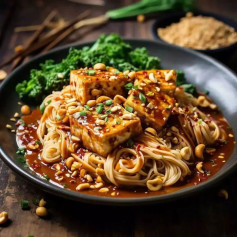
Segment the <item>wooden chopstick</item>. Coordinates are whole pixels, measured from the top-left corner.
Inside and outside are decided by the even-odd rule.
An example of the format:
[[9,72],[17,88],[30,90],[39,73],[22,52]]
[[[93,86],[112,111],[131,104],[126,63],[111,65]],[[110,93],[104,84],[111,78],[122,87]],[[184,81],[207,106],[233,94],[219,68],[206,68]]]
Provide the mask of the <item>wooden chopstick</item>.
[[0,68],[10,63],[15,59],[20,56],[24,57],[37,50],[43,47],[51,42],[62,33],[62,32],[70,27],[82,19],[88,16],[90,12],[91,11],[85,11],[77,17],[77,18],[70,22],[65,24],[62,28],[61,26],[60,28],[55,30],[53,34],[46,36],[48,37],[43,37],[37,42],[30,47],[27,48],[20,52],[1,64],[0,67]]
[[76,30],[85,26],[94,25],[100,25],[105,23],[106,21],[107,23],[108,17],[106,15],[102,15],[102,16],[97,17],[84,20],[80,21],[76,24],[73,26],[69,28],[64,32],[57,38],[48,45],[41,53],[46,52],[54,47],[59,43],[73,32]]
[[[31,36],[26,44],[25,49],[26,49],[30,48],[33,44],[39,37],[52,19],[56,16],[57,12],[55,10],[51,12],[50,13],[43,22],[40,26],[38,30]],[[11,71],[20,64],[20,63],[23,59],[24,57],[22,56],[18,56],[20,57],[17,57],[15,61],[14,61],[12,66],[10,70]]]

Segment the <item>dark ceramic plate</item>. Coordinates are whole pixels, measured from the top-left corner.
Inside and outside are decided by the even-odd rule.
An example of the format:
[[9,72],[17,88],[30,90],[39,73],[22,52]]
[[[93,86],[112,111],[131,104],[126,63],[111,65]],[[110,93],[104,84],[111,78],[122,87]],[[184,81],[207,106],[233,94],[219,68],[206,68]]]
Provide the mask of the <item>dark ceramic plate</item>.
[[[29,78],[30,69],[37,68],[40,63],[47,59],[54,59],[58,61],[66,55],[70,47],[69,45],[52,51],[41,56],[35,58],[29,62],[21,66],[8,76],[8,77],[2,84],[0,88],[0,145],[1,143],[0,153],[4,162],[13,170],[27,180],[44,190],[53,194],[69,199],[97,204],[118,205],[131,205],[157,203],[182,197],[198,192],[214,184],[229,173],[237,163],[237,156],[236,149],[224,166],[217,174],[205,182],[198,185],[186,188],[173,193],[153,197],[133,198],[116,198],[93,196],[67,190],[50,183],[40,178],[34,173],[17,162],[16,157],[16,152],[17,148],[15,140],[15,134],[9,132],[5,127],[16,110],[19,111],[18,98],[15,89],[16,84],[21,81]],[[158,56],[161,58],[163,68],[168,68],[184,70],[189,82],[196,84],[199,90],[206,90],[210,91],[210,95],[218,105],[233,128],[234,133],[237,134],[237,101],[236,97],[237,93],[237,79],[235,75],[223,65],[212,59],[197,52],[166,44],[147,40],[126,40],[134,47],[146,47],[151,55]],[[91,43],[76,44],[72,46],[79,48],[86,45],[91,45]]]
[[[175,12],[174,13],[170,13],[164,16],[157,19],[152,26],[152,31],[154,38],[158,39],[160,41],[164,42],[168,44],[168,43],[162,40],[157,33],[157,29],[160,28],[164,28],[172,24],[173,23],[178,23],[180,19],[186,15],[186,13],[178,12],[179,13]],[[232,27],[237,31],[237,22],[227,17],[222,16],[214,13],[205,12],[201,11],[196,11],[194,14],[195,16],[200,15],[214,18],[225,23],[226,24]],[[232,45],[216,49],[204,50],[195,50],[212,56],[219,56],[223,54],[227,54],[232,52],[233,50],[237,48],[237,42],[233,44]]]

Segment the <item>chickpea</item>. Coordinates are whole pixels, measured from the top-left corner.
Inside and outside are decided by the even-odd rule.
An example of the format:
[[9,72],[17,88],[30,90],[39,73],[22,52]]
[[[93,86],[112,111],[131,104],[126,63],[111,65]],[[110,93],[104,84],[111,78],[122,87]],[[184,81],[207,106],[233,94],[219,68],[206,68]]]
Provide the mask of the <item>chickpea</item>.
[[19,45],[15,47],[15,52],[18,53],[22,52],[24,49],[25,48],[21,45]]
[[27,105],[23,105],[21,108],[21,113],[25,115],[27,115],[31,113],[31,110],[29,106]]
[[36,215],[40,217],[44,217],[48,215],[47,209],[44,207],[37,207],[36,211]]
[[157,136],[157,134],[156,130],[150,127],[149,127],[145,129],[145,133],[146,132],[152,135]]
[[39,207],[44,207],[46,205],[46,201],[43,199],[41,199],[39,203]]
[[94,65],[94,69],[97,70],[106,70],[106,65],[102,63],[98,63]]
[[8,213],[4,211],[0,213],[0,224],[4,224],[8,219]]
[[143,15],[138,15],[137,17],[137,21],[141,23],[145,21],[145,16]]
[[4,80],[7,76],[7,74],[4,70],[0,70],[0,81]]

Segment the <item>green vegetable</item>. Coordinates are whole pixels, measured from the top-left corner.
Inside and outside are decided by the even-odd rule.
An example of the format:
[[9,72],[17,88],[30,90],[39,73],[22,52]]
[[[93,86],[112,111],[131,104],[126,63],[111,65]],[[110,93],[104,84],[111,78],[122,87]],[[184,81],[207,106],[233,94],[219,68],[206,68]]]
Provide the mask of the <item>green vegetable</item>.
[[108,122],[108,117],[105,117],[104,121],[107,122]]
[[44,103],[43,102],[40,106],[40,110],[41,114],[43,114],[46,107]]
[[184,72],[180,70],[175,70],[177,75],[176,84],[178,86],[180,86],[186,83],[185,76]]
[[42,143],[38,140],[36,140],[35,143],[39,145]]
[[18,162],[19,162],[24,165],[25,163],[26,165],[26,158],[21,156],[20,156],[18,157],[17,158]]
[[185,92],[189,93],[193,95],[195,95],[197,93],[196,90],[196,86],[192,84],[183,84],[182,87],[184,88]]
[[115,75],[119,74],[119,71],[118,70],[114,70],[113,72]]
[[199,119],[198,122],[200,124],[202,124],[202,119]]
[[26,151],[26,149],[24,148],[18,148],[18,151],[17,149],[16,154],[18,154],[25,155]]
[[128,112],[132,113],[133,112],[133,108],[129,106],[126,105],[125,108]]
[[96,112],[100,114],[101,112],[102,114],[103,108],[104,108],[102,103],[100,104],[96,107]]
[[139,98],[145,105],[146,102],[146,98],[144,94],[140,93],[139,94]]
[[80,114],[80,116],[86,116],[87,112],[85,111],[81,111]]
[[134,86],[133,85],[130,81],[129,83],[128,83],[123,87],[128,91],[132,89],[138,89],[138,85]]
[[122,123],[120,122],[122,121],[118,120],[117,119],[116,124],[120,125]]
[[195,1],[193,0],[141,0],[141,1],[128,6],[113,10],[107,12],[106,14],[112,19],[119,19],[129,17],[133,17],[142,14],[146,14],[163,11],[172,10],[191,11],[195,9]]
[[84,106],[86,110],[89,110],[90,108],[90,106],[86,105]]
[[108,105],[112,105],[113,101],[111,100],[107,100],[106,102],[105,100],[105,105],[110,106]]
[[133,83],[130,82],[128,83],[124,86],[125,89],[129,91],[130,90],[133,88]]
[[43,176],[48,182],[50,180],[49,176],[46,174],[44,174]]
[[88,70],[88,75],[92,76],[95,75],[95,70]]
[[28,235],[28,237],[34,237],[34,235]]
[[[38,103],[44,99],[49,94],[53,91],[61,90],[63,86],[69,84],[70,71],[82,67],[91,67],[97,63],[103,63],[108,66],[112,66],[116,68],[120,71],[124,71],[128,70],[132,71],[152,69],[160,68],[160,58],[149,56],[148,51],[144,48],[137,48],[133,50],[130,44],[127,43],[122,40],[118,34],[111,34],[109,35],[101,35],[92,47],[84,47],[81,49],[77,49],[71,48],[66,58],[65,58],[58,63],[52,60],[47,60],[40,65],[38,69],[32,69],[30,73],[30,77],[28,81],[26,80],[16,85],[16,91],[21,99],[29,103]],[[92,75],[95,70],[89,70],[88,73]],[[41,112],[45,110],[45,105],[42,105]],[[62,76],[58,76],[59,72]]]
[[27,200],[22,200],[21,203],[21,207],[24,211],[25,210],[29,209],[29,201]]

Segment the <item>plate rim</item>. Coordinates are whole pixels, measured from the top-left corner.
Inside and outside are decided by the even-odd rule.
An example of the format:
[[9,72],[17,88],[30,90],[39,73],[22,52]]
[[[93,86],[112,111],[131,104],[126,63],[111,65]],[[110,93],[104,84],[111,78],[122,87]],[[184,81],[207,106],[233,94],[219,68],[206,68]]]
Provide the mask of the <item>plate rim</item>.
[[[108,205],[130,206],[143,205],[166,202],[175,199],[175,200],[193,195],[195,193],[201,192],[211,186],[213,186],[232,172],[237,167],[237,162],[233,164],[227,169],[225,173],[220,176],[214,177],[212,178],[196,186],[192,186],[181,189],[177,191],[166,194],[154,196],[142,197],[124,198],[104,197],[96,195],[85,194],[81,192],[77,192],[70,190],[62,188],[52,183],[46,181],[41,178],[36,174],[31,173],[21,166],[17,164],[16,160],[11,159],[6,153],[1,144],[0,145],[0,157],[8,167],[12,169],[16,173],[22,177],[27,181],[31,183],[42,190],[57,196],[76,201],[93,204]],[[35,61],[39,60],[39,59],[56,52],[65,50],[71,47],[75,47],[79,48],[93,43],[96,41],[85,41],[81,42],[77,42],[72,44],[68,44],[64,46],[58,47],[43,54],[37,55],[27,62],[21,65],[8,75],[6,79],[1,83],[0,88],[0,94],[4,89],[5,84],[13,78],[15,74],[23,68]],[[208,61],[218,67],[227,74],[237,83],[237,75],[232,70],[227,67],[222,63],[208,56],[194,50],[182,48],[175,45],[169,45],[170,48],[174,48],[178,50],[185,51],[198,57]],[[163,45],[167,47],[166,43],[153,40],[149,39],[144,39],[122,38],[126,41],[131,43],[134,42],[142,42],[145,44],[152,44]]]

